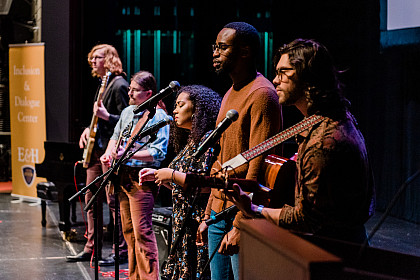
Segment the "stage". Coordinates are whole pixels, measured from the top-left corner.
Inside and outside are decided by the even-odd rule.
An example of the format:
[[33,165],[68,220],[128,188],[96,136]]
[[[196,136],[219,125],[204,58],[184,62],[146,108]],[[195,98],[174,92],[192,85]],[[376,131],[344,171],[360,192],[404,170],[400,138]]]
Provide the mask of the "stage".
[[[80,252],[83,248],[85,241],[83,236],[84,232],[83,217],[82,219],[80,204],[77,205],[77,222],[74,227],[77,231],[76,241],[72,242],[64,241],[58,228],[58,203],[47,203],[47,224],[44,229],[41,225],[41,205],[25,202],[18,202],[8,193],[0,193],[0,279],[6,280],[13,279],[95,279],[93,264],[91,268],[89,262],[70,263],[66,262],[65,256]],[[372,247],[413,255],[420,256],[420,225],[415,224],[391,217],[389,216],[373,238],[371,243]],[[114,272],[114,267],[101,267],[99,273],[99,279],[113,279],[103,272]],[[380,212],[369,221],[367,227],[369,233],[380,217]],[[107,256],[111,251],[111,241],[105,240],[104,245],[103,256]],[[120,279],[128,278],[124,273],[124,269],[128,269],[126,264],[120,266]],[[104,225],[108,223],[108,207],[104,206]]]

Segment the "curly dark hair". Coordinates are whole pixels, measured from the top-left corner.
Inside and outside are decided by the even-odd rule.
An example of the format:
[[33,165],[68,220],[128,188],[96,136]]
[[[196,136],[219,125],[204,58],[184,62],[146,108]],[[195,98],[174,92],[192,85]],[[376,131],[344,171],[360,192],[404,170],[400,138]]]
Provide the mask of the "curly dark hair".
[[335,68],[332,57],[326,47],[317,41],[310,39],[297,39],[279,49],[275,55],[274,59],[275,67],[283,54],[288,54],[291,66],[295,69],[299,85],[305,92],[308,103],[308,115],[319,114],[337,118],[344,118],[346,112],[350,106],[350,102],[344,97],[343,86],[338,77],[339,71]]
[[198,144],[205,133],[215,128],[216,121],[221,103],[221,99],[220,95],[211,89],[202,85],[190,85],[181,87],[178,92],[177,97],[183,92],[188,94],[193,106],[192,126],[191,131],[186,129],[180,128],[175,125],[171,125],[170,136],[170,141],[174,147],[175,153],[179,153],[188,142],[188,141],[192,141],[196,144]]
[[238,45],[242,45],[249,46],[251,50],[251,52],[254,58],[257,57],[260,45],[260,39],[259,34],[256,28],[253,26],[245,22],[232,22],[225,25],[224,28],[228,28],[236,30],[235,31],[234,42],[238,44]]

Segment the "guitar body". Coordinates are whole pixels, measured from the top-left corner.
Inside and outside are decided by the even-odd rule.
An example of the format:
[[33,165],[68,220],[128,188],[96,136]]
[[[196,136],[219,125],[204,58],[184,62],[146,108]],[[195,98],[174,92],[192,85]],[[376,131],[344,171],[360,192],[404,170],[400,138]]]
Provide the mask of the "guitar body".
[[[132,122],[130,122],[128,126],[120,133],[119,137],[115,146],[115,149],[118,149],[122,144],[123,146],[124,139],[129,137],[132,125]],[[114,185],[112,181],[113,180],[109,180],[107,185],[109,193],[112,194],[114,194]],[[111,168],[115,168],[114,167],[117,161],[116,159],[112,158],[111,161]],[[114,175],[118,175],[119,167],[114,171]]]
[[261,175],[258,181],[268,188],[271,189],[270,193],[270,197],[268,207],[273,208],[279,208],[286,204],[290,205],[294,205],[295,187],[295,183],[296,165],[295,161],[276,155],[268,155],[264,161]]
[[89,166],[90,160],[95,142],[95,137],[93,137],[89,136],[87,143],[84,149],[83,156],[83,167],[86,168]]
[[[83,158],[83,166],[84,168],[88,168],[92,154],[93,149],[95,142],[96,133],[98,120],[98,117],[94,114],[91,121],[89,135],[87,143],[84,149]],[[106,89],[111,72],[107,72],[106,75],[103,76],[101,85],[96,101],[97,102],[102,99],[102,97]]]

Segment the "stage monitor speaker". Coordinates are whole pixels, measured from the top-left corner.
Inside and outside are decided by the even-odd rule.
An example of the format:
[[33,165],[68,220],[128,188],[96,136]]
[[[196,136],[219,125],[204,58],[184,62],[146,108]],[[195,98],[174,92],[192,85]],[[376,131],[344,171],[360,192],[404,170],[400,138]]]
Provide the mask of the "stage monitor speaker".
[[0,2],[0,15],[8,15],[9,11],[11,6],[12,0],[3,0],[1,1]]
[[304,280],[345,279],[339,277],[342,270],[342,266],[341,259],[280,227],[273,224],[263,219],[257,219],[251,220],[243,219],[241,222],[241,244],[239,260],[240,276],[240,280]]
[[153,229],[155,233],[158,248],[159,264],[159,268],[161,272],[167,259],[170,248],[171,240],[171,227],[172,207],[160,207],[158,208],[154,208],[152,216]]

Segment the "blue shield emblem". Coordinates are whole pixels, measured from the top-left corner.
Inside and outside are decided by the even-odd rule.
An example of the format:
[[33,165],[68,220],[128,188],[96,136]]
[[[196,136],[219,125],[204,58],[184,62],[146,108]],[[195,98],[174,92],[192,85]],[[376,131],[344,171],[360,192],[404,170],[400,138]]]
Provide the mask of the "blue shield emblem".
[[22,173],[24,180],[28,187],[29,186],[30,186],[33,182],[35,178],[35,170],[32,166],[24,165],[26,166],[22,166]]

